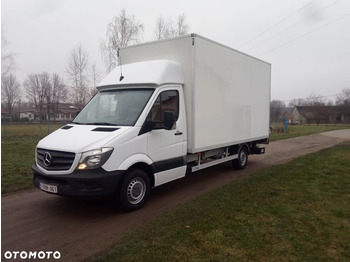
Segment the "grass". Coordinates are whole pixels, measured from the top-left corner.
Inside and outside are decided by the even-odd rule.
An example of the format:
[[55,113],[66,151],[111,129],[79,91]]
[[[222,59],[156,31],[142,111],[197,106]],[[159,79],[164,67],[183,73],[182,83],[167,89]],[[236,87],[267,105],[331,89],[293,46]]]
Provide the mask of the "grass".
[[273,124],[273,130],[270,135],[270,141],[274,141],[284,139],[296,137],[309,135],[322,132],[330,131],[344,129],[348,129],[350,128],[349,124],[348,126],[336,125],[318,125],[320,126],[314,125],[289,125],[288,128],[288,132],[284,132],[284,128],[285,127],[280,124]]
[[[1,147],[1,193],[3,194],[17,191],[23,189],[30,188],[32,185],[32,172],[31,167],[34,162],[36,145],[40,139],[47,135],[47,125],[29,124],[22,124],[18,125],[14,124],[12,125],[6,125],[6,136],[4,130],[4,126],[2,126]],[[57,124],[49,126],[51,132],[62,126],[62,124]]]
[[248,178],[235,181],[217,190],[205,194],[155,219],[146,227],[134,230],[126,235],[121,242],[114,245],[101,255],[91,260],[96,261],[350,261],[350,144],[299,158],[287,164],[275,166],[265,169]]

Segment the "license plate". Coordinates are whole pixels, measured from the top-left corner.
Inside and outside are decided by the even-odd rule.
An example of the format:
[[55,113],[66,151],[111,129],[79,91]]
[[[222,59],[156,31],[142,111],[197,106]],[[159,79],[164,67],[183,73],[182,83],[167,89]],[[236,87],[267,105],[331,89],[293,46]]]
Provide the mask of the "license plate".
[[56,194],[58,193],[57,188],[57,186],[45,184],[44,183],[40,183],[39,186],[41,190],[51,193],[56,193]]

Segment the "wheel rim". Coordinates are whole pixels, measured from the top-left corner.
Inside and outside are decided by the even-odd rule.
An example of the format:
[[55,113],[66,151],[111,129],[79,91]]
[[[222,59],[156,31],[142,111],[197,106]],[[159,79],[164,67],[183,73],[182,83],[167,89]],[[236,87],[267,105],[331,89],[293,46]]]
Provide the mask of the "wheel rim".
[[137,178],[132,179],[129,184],[127,190],[127,195],[128,199],[131,204],[136,204],[140,203],[143,199],[146,193],[146,185],[145,181],[141,178],[139,177],[135,177]]
[[246,164],[247,158],[247,157],[246,153],[243,149],[240,154],[240,162],[241,166],[244,166]]

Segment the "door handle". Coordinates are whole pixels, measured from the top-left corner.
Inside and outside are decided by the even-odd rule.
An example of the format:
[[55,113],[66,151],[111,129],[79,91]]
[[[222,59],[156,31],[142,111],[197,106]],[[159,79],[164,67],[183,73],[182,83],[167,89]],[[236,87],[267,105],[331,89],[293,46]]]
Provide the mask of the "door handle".
[[178,130],[175,134],[175,136],[182,135],[183,133],[179,131]]

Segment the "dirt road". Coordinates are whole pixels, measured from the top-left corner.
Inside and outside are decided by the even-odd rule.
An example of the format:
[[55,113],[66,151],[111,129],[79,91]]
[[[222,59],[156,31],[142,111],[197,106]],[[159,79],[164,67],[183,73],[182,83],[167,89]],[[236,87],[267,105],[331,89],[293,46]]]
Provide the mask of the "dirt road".
[[227,163],[192,174],[185,178],[162,186],[154,190],[146,206],[141,210],[131,213],[125,213],[114,209],[111,201],[102,200],[96,201],[76,200],[50,195],[35,189],[25,191],[2,197],[2,261],[6,251],[59,251],[61,255],[61,261],[80,261],[107,248],[112,243],[118,240],[128,230],[148,222],[154,217],[175,206],[188,201],[196,196],[234,180],[245,177],[262,168],[268,166],[283,163],[302,155],[314,152],[340,144],[350,139],[350,130],[334,131],[310,136],[284,140],[270,143],[266,148],[266,155],[250,156],[247,168],[241,171],[232,170],[231,165]]

